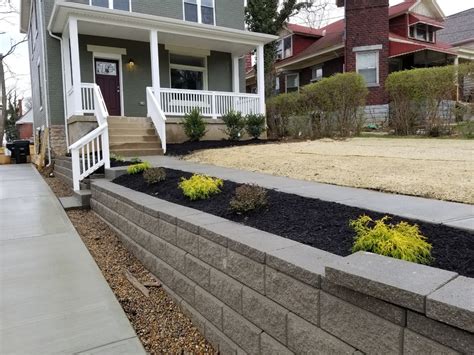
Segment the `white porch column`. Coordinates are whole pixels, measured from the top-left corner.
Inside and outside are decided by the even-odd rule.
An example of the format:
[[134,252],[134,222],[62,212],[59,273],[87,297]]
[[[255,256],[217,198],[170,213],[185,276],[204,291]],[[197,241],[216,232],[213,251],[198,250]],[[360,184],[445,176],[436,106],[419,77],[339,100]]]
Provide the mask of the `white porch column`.
[[152,81],[152,85],[156,99],[161,108],[161,104],[160,99],[161,98],[160,91],[160,84],[159,61],[159,54],[158,39],[158,35],[157,31],[151,29],[150,34],[150,43],[151,63]]
[[233,92],[235,93],[239,93],[240,91],[240,72],[239,57],[236,55],[232,55],[233,71]]
[[459,68],[459,56],[456,56],[454,60],[454,65],[456,69],[455,73],[456,79],[456,101],[459,102],[460,100],[460,88],[458,66]]
[[72,80],[73,84],[74,96],[74,113],[77,115],[82,115],[82,104],[81,81],[79,49],[78,32],[77,19],[73,17],[68,20],[69,33],[70,49],[72,72]]
[[265,115],[266,111],[265,100],[265,84],[264,61],[264,44],[257,46],[257,87],[259,98],[259,108],[260,114]]

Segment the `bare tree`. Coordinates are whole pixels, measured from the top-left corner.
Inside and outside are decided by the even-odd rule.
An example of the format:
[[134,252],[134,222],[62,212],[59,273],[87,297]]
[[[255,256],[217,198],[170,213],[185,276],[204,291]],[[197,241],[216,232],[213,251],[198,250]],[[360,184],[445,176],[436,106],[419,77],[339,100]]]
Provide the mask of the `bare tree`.
[[328,0],[310,0],[310,6],[301,9],[298,14],[294,17],[294,21],[302,24],[311,28],[319,28],[328,22],[330,13],[335,9],[334,1]]

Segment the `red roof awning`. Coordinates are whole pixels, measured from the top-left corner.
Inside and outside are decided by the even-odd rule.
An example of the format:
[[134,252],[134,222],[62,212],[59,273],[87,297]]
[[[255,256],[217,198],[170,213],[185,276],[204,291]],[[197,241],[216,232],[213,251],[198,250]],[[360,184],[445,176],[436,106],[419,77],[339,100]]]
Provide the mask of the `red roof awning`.
[[418,43],[411,43],[394,41],[390,41],[389,53],[390,57],[395,57],[421,51],[426,50],[448,54],[455,55],[457,54],[454,51],[446,46],[440,46]]
[[417,14],[409,14],[409,25],[413,25],[419,23],[427,24],[430,25],[439,29],[443,29],[444,28],[444,24],[443,23],[431,18]]

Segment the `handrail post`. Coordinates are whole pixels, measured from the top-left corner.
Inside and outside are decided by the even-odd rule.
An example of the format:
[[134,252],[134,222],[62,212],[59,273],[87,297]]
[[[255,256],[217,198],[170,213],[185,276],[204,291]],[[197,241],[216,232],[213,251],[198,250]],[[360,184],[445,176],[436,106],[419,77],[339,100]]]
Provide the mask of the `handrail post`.
[[213,119],[217,119],[216,104],[216,97],[215,92],[211,92],[211,108],[212,110],[211,114]]
[[[109,142],[109,138],[108,129],[106,129],[102,135],[102,150],[103,158],[105,162],[105,168],[108,169],[110,168],[110,159]],[[105,150],[104,148],[105,146]]]
[[74,191],[79,191],[80,189],[80,162],[79,153],[77,149],[73,149],[72,151],[71,149],[72,170],[73,186]]

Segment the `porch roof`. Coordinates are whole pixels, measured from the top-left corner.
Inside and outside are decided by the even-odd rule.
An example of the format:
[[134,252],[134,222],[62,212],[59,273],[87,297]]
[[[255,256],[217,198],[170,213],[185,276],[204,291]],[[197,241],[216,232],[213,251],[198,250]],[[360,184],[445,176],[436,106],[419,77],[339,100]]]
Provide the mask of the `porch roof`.
[[178,45],[182,47],[198,48],[225,52],[229,52],[235,55],[244,55],[255,49],[258,45],[270,43],[278,38],[277,36],[240,30],[219,26],[200,24],[164,17],[92,6],[68,2],[56,2],[47,29],[55,33],[62,33],[65,28],[70,17],[75,17],[78,21],[78,30],[79,34],[91,35],[149,42],[149,30],[158,31],[159,43],[163,44]]

